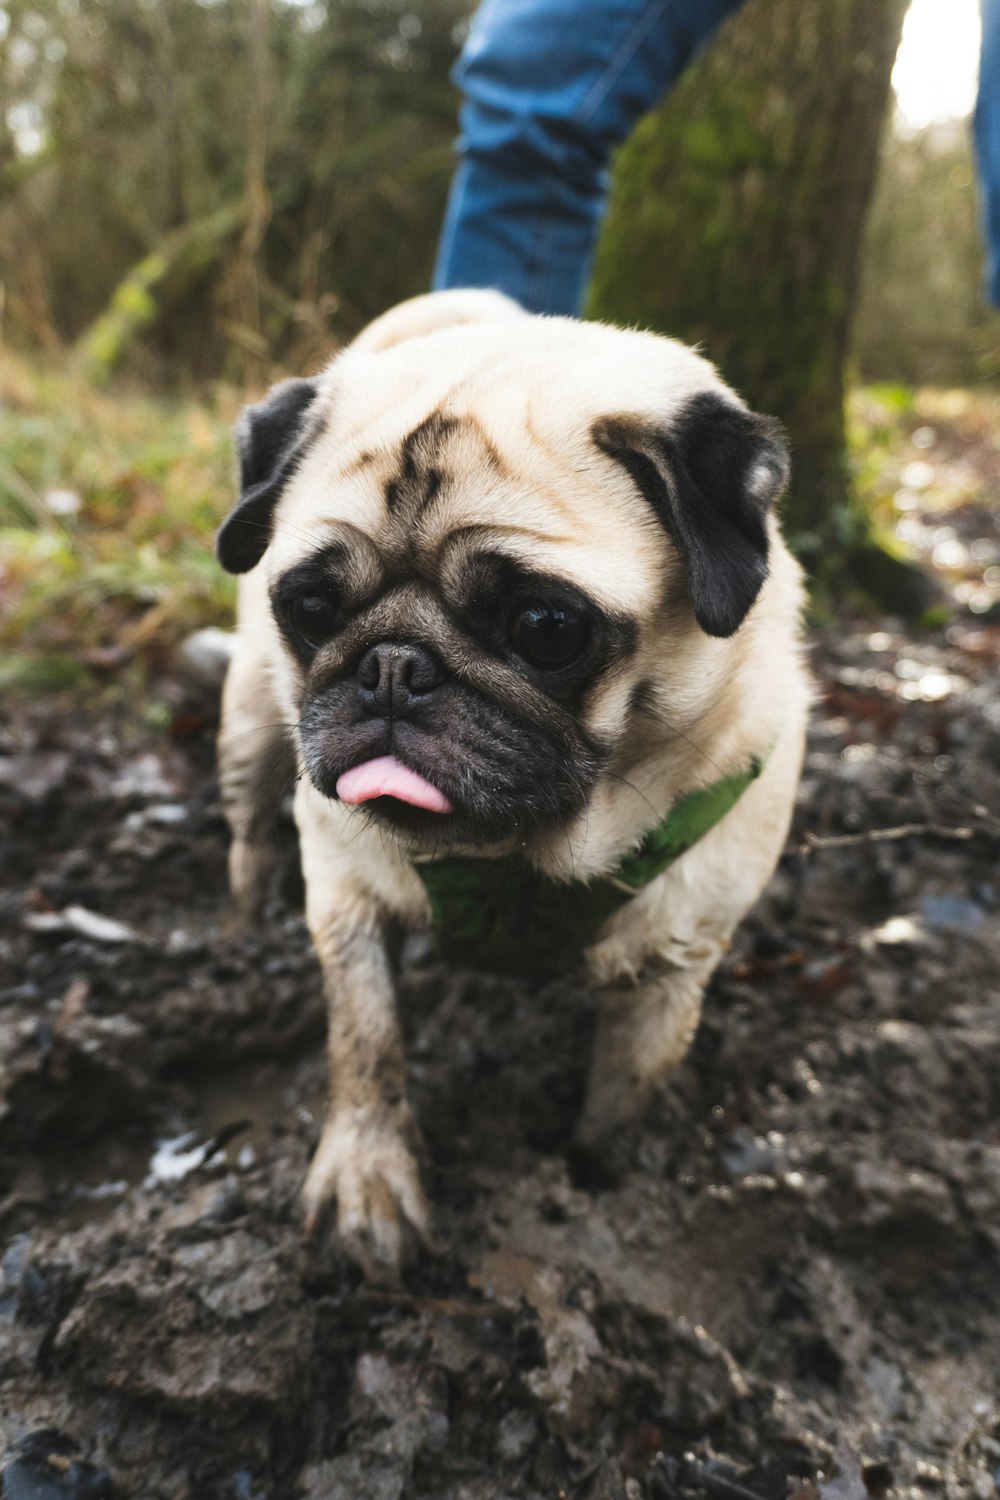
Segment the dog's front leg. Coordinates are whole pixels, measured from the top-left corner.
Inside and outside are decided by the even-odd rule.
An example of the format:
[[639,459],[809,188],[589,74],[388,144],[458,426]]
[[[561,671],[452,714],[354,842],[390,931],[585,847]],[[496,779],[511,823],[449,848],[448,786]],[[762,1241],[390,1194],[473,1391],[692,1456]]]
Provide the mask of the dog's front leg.
[[577,1130],[578,1138],[587,1145],[595,1142],[615,1127],[641,1114],[657,1085],[668,1077],[684,1058],[698,1026],[705,985],[723,953],[723,943],[699,945],[698,951],[690,950],[664,971],[633,985],[619,984],[598,995],[599,1016],[584,1107]]
[[354,892],[343,888],[308,894],[307,919],[322,964],[327,1001],[330,1098],[322,1134],[303,1189],[307,1230],[312,1233],[327,1202],[337,1197],[337,1235],[370,1279],[396,1278],[406,1253],[408,1229],[422,1241],[429,1241],[429,1215],[417,1161],[418,1131],[406,1097],[404,1060],[382,918]]
[[385,932],[386,918],[370,895],[355,885],[329,882],[329,865],[307,835],[303,840],[307,920],[322,966],[327,1001],[330,1096],[321,1137],[303,1189],[307,1232],[314,1232],[325,1207],[336,1197],[338,1238],[370,1279],[396,1279],[414,1237],[429,1245],[429,1214],[418,1165],[419,1133],[405,1093],[405,1064]]

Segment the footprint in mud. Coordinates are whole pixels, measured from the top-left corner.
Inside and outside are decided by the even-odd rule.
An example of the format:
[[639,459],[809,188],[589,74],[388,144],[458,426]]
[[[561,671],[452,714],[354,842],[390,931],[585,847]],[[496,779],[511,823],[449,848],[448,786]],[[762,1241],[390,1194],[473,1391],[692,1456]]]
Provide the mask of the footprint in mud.
[[75,1457],[78,1444],[55,1429],[41,1429],[30,1434],[17,1445],[17,1456],[0,1471],[0,1487],[6,1500],[114,1500],[114,1487],[109,1475],[89,1462]]

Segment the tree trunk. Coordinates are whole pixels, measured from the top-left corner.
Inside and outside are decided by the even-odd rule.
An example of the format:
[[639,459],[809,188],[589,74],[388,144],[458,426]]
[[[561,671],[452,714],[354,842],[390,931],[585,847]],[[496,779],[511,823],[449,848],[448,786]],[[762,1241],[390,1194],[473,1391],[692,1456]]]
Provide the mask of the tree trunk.
[[786,527],[809,562],[856,539],[860,528],[850,506],[845,450],[844,367],[864,221],[874,182],[891,72],[908,0],[749,0],[684,77],[663,106],[644,120],[620,155],[594,282],[590,315],[652,328],[700,344],[730,382],[757,408],[779,416],[787,426],[793,449],[793,488],[785,509]]

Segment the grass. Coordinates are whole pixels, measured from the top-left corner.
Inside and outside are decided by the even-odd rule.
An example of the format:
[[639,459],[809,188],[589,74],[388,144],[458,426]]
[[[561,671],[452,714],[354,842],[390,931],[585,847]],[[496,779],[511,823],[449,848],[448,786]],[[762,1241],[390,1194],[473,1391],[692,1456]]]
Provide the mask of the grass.
[[[214,561],[213,536],[233,496],[232,426],[243,397],[222,387],[203,399],[157,400],[125,387],[99,391],[66,366],[39,367],[0,352],[0,689],[130,692],[169,666],[176,643],[197,626],[231,622],[234,585]],[[934,457],[938,463],[920,503],[947,510],[996,484],[996,439],[1000,399],[996,393],[914,391],[882,385],[855,391],[849,408],[852,461],[858,494],[890,546],[900,547],[895,531],[909,461]],[[914,434],[932,423],[939,442],[933,454],[914,448]]]
[[232,424],[241,401],[235,392],[222,390],[208,401],[162,401],[124,390],[98,391],[67,369],[39,370],[0,354],[0,688],[95,687],[121,679],[121,668],[134,662],[146,675],[167,662],[178,640],[199,625],[231,620],[234,588],[213,557],[213,535],[233,493]]

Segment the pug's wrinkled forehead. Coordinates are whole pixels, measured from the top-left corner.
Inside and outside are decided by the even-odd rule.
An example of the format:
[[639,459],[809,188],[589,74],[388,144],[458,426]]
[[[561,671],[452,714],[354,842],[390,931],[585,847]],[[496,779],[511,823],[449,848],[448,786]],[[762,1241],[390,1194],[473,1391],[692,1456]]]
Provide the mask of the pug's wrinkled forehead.
[[309,444],[276,509],[270,570],[282,570],[302,552],[296,533],[337,537],[345,523],[370,539],[387,566],[401,575],[408,563],[436,575],[454,549],[501,552],[538,570],[570,579],[605,609],[643,613],[661,590],[665,556],[662,536],[623,472],[608,463],[590,438],[590,415],[565,372],[545,367],[499,368],[484,350],[483,367],[445,381],[421,368],[417,348],[408,346],[382,354],[346,360],[327,377],[326,420]]
[[395,578],[446,573],[455,551],[499,552],[531,570],[570,581],[603,609],[641,619],[652,615],[669,589],[687,591],[697,621],[707,634],[725,636],[739,628],[767,575],[767,511],[787,480],[787,454],[773,423],[748,411],[703,359],[672,340],[563,319],[524,317],[508,323],[446,329],[379,352],[347,349],[314,381],[289,381],[245,416],[240,435],[243,495],[220,534],[219,557],[232,572],[249,571],[266,554],[271,578],[323,547],[349,546],[353,568]]

